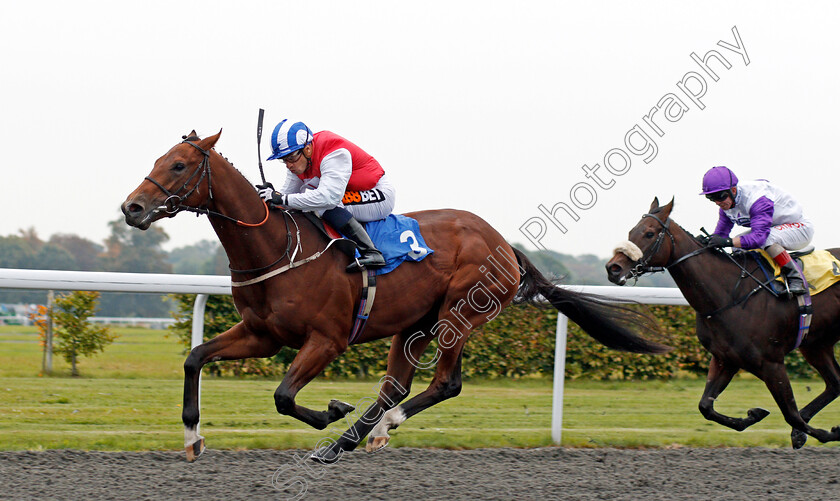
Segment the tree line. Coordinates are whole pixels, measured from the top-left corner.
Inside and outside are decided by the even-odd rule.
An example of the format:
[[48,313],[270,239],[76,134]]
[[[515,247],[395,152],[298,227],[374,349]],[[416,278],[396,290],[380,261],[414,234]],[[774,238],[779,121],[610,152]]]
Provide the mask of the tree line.
[[[111,233],[103,242],[98,243],[74,234],[55,234],[44,240],[33,228],[21,230],[16,234],[0,237],[0,268],[151,273],[206,274],[225,275],[229,273],[227,257],[218,242],[206,240],[167,252],[162,246],[170,238],[162,228],[155,226],[143,231],[125,225],[122,217],[108,223]],[[528,251],[520,245],[514,245],[527,255],[544,274],[558,278],[565,284],[590,285],[609,285],[604,268],[607,259],[591,255],[574,256],[553,251]],[[97,315],[127,317],[168,317],[174,307],[166,295],[121,293],[103,293]],[[24,303],[45,304],[47,291],[0,290],[0,303]],[[669,276],[662,274],[641,279],[639,285],[656,286],[675,286]]]
[[[161,247],[170,238],[161,227],[153,227],[145,231],[129,227],[119,218],[109,223],[110,234],[101,244],[74,234],[55,234],[43,240],[33,228],[22,230],[15,234],[0,237],[0,268],[149,273],[228,274],[228,261],[218,242],[202,241],[196,244],[167,251]],[[165,317],[170,315],[171,303],[164,294],[103,293],[97,315],[128,317]],[[0,290],[0,303],[24,303],[45,304],[47,291]]]

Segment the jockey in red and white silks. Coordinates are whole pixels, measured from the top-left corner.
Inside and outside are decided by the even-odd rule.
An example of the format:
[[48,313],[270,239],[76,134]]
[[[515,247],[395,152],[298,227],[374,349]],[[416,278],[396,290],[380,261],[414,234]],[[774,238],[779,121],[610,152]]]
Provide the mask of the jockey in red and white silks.
[[292,171],[288,171],[285,183],[279,191],[286,195],[283,205],[290,208],[318,212],[321,216],[324,211],[337,207],[344,207],[359,221],[366,222],[385,218],[393,211],[395,200],[395,190],[378,161],[351,142],[329,131],[322,131],[314,134],[311,141],[312,150],[310,166],[300,175],[295,175]]
[[[796,263],[792,261],[787,251],[800,249],[807,246],[813,238],[814,228],[810,220],[804,217],[802,207],[790,194],[764,180],[740,182],[731,170],[723,166],[718,166],[708,170],[703,179],[703,194],[719,207],[719,219],[714,233],[709,239],[708,245],[714,247],[737,247],[747,249],[762,248],[777,262],[787,276],[789,289],[795,294],[803,294],[805,290],[805,281]],[[735,224],[751,229],[733,238],[728,237]]]
[[274,129],[271,139],[273,153],[267,160],[280,159],[288,170],[284,185],[278,193],[270,183],[257,186],[260,196],[270,205],[315,212],[344,235],[355,242],[361,257],[347,267],[348,273],[364,268],[380,268],[386,264],[381,252],[376,248],[360,221],[372,221],[385,218],[393,211],[395,200],[395,190],[378,161],[353,143],[329,131],[324,131],[313,134],[303,122],[293,122],[284,119]]

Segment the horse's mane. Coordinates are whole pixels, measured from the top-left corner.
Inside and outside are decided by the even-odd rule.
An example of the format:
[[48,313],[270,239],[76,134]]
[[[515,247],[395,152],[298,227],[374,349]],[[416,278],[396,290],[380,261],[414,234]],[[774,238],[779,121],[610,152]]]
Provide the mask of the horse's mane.
[[[238,170],[230,160],[220,152],[212,148],[212,150],[219,154],[224,160],[234,168],[234,170],[244,177],[247,181],[249,179],[242,172]],[[183,135],[182,138],[183,141],[196,142],[200,141],[202,139],[196,134],[194,135]]]
[[[673,219],[670,220],[675,224],[684,232],[697,243],[701,245],[705,244],[696,236],[692,233],[687,230]],[[655,208],[648,213],[651,215],[655,215],[661,212],[664,208],[663,205]]]
[[245,175],[245,174],[238,170],[230,160],[220,152],[216,151],[214,147],[213,150],[217,152],[233,169],[235,171],[241,175],[244,178],[251,184],[250,180]]
[[[250,183],[250,181],[242,172],[238,170],[230,160],[224,155],[220,152],[215,149],[216,148],[211,148],[211,150],[216,152],[220,156],[238,173]],[[182,136],[183,141],[196,142],[200,141],[202,139],[197,135],[192,135],[188,136],[186,135]]]
[[[728,265],[734,265],[737,263],[746,268],[750,264],[755,265],[747,269],[752,273],[756,271],[760,266],[753,256],[752,251],[746,250],[741,250],[729,253],[723,250],[709,253]],[[707,242],[698,235],[695,235],[671,218],[671,222],[677,226],[696,243],[701,246],[705,246]],[[661,206],[655,208],[648,213],[652,215],[655,215],[661,212],[665,208]],[[731,256],[734,262],[730,259],[727,255]],[[701,228],[701,231],[705,232],[705,230]]]

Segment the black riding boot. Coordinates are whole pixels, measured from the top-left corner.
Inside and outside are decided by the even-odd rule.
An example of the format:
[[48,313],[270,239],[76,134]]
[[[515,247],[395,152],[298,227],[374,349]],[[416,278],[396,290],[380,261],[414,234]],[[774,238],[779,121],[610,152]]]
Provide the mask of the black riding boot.
[[806,293],[805,281],[801,273],[792,260],[782,266],[782,270],[785,275],[790,293],[793,295],[802,295]]
[[345,268],[347,272],[356,272],[361,270],[360,266],[367,268],[382,268],[386,263],[384,258],[381,253],[375,246],[364,228],[355,218],[351,218],[339,231],[347,237],[357,244],[358,250],[361,256]]

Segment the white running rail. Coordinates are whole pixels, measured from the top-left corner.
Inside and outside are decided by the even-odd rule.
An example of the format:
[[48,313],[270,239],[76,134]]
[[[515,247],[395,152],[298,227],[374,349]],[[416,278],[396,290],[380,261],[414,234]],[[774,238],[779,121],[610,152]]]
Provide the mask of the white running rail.
[[[9,269],[0,267],[0,288],[51,290],[81,290],[109,292],[184,293],[198,294],[193,313],[192,348],[203,342],[204,312],[208,294],[231,295],[231,280],[229,276],[128,273]],[[685,305],[689,304],[677,288],[647,287],[583,286],[563,286],[567,289],[609,297],[619,303],[629,303],[675,305]],[[562,436],[562,421],[567,330],[568,318],[559,313],[557,322],[551,435],[554,442],[560,445]]]

